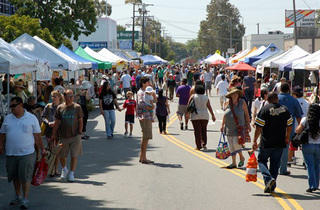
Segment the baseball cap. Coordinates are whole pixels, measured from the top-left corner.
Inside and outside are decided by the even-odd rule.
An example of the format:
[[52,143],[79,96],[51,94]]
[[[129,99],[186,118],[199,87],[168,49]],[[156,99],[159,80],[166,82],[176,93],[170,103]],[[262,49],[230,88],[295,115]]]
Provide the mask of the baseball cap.
[[149,93],[153,92],[153,88],[151,86],[147,86],[146,90],[144,91],[148,93]]

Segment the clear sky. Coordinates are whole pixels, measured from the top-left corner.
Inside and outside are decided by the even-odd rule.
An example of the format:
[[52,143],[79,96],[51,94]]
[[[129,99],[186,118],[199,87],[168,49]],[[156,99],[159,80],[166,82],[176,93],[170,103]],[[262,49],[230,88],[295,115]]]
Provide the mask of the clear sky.
[[[210,0],[143,0],[143,2],[153,4],[153,6],[148,7],[149,15],[160,21],[167,31],[165,32],[176,41],[185,43],[186,41],[197,37],[197,33],[200,27],[200,21],[205,19],[207,14],[206,7],[209,4]],[[260,33],[266,33],[269,31],[280,30],[286,33],[291,33],[293,29],[287,29],[284,27],[285,21],[285,10],[293,9],[292,0],[230,0],[230,2],[238,8],[243,19],[243,22],[246,28],[246,34],[257,34],[257,23],[260,23]],[[113,9],[111,17],[119,24],[123,25],[132,23],[132,5],[125,5],[125,0],[107,0],[107,2],[111,4]],[[320,9],[320,0],[296,0],[296,9]]]

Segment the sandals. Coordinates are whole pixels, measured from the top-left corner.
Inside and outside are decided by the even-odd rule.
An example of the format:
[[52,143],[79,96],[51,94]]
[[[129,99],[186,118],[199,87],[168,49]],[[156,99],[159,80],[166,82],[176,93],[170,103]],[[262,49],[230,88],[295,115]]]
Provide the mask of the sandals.
[[153,164],[154,162],[155,161],[147,160],[139,160],[140,163],[145,164]]
[[241,161],[238,163],[238,167],[240,168],[244,166],[244,161],[245,160]]
[[237,166],[232,164],[229,165],[225,168],[229,169],[233,169],[238,167]]

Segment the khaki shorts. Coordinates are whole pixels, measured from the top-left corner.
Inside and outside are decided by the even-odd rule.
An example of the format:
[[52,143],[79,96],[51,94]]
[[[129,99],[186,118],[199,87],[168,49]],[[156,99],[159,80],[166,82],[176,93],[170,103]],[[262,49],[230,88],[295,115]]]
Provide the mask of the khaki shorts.
[[220,96],[220,103],[225,103],[226,101],[226,96]]
[[63,144],[62,148],[59,154],[60,157],[64,157],[64,158],[68,157],[69,151],[71,155],[71,157],[77,157],[81,155],[82,155],[82,148],[81,135],[77,135],[77,136],[71,138],[61,139],[61,143]]
[[181,116],[185,115],[186,113],[187,115],[187,105],[178,105],[178,109],[176,113]]
[[33,172],[35,164],[35,152],[31,154],[22,156],[7,156],[6,159],[6,166],[8,177],[8,181],[10,182],[13,180],[17,180],[21,182],[22,183],[26,183],[31,182],[33,176]]
[[236,136],[227,136],[227,140],[228,140],[229,147],[231,154],[232,155],[238,154],[237,153],[242,151],[242,145],[238,144],[238,137]]
[[143,120],[139,120],[142,131],[142,139],[144,140],[148,140],[152,139],[152,120],[148,120],[144,119]]

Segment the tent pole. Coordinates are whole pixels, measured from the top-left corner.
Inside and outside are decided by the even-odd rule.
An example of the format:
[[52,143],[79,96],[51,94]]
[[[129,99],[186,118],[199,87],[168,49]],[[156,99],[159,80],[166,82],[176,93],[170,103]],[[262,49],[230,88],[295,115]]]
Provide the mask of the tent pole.
[[33,71],[33,75],[34,79],[33,80],[34,94],[36,100],[36,104],[38,102],[37,99],[38,94],[37,91],[37,84],[36,75],[36,71]]
[[319,70],[318,70],[314,72],[318,75],[316,76],[317,80],[317,90],[316,97],[317,95],[316,99],[316,103],[319,103],[319,98],[318,100],[319,96]]
[[10,109],[10,89],[9,91],[10,85],[10,72],[8,72],[7,77],[7,114],[9,114],[9,109],[10,111],[9,107]]

